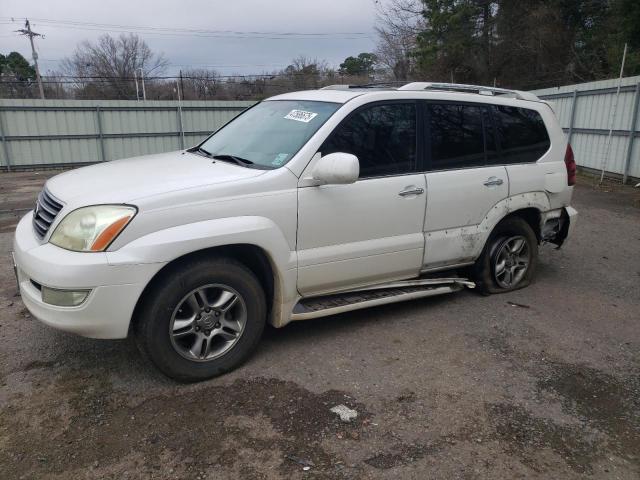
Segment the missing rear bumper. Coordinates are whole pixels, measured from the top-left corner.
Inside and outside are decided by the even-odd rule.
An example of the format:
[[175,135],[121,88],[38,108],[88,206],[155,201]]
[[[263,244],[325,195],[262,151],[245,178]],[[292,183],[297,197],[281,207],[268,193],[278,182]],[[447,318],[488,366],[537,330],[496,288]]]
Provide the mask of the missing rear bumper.
[[572,207],[568,206],[556,211],[548,212],[541,229],[542,242],[546,242],[555,244],[559,250],[571,235],[577,219],[577,211]]

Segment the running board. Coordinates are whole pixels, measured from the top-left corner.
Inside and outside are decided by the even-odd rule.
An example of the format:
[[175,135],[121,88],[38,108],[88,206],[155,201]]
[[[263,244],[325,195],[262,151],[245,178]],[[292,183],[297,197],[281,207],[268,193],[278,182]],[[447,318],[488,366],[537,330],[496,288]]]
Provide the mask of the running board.
[[465,287],[474,288],[475,284],[469,280],[457,278],[427,279],[402,281],[372,286],[348,291],[336,294],[301,299],[293,309],[291,320],[303,320],[317,318],[375,306],[394,303],[444,294],[461,290]]

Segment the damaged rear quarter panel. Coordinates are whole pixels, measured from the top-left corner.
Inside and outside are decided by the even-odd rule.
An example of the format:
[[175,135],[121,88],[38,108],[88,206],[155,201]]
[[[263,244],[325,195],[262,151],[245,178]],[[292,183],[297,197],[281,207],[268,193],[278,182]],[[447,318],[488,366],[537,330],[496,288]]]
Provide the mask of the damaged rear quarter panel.
[[[473,262],[480,255],[489,236],[497,224],[508,215],[516,211],[528,208],[534,208],[544,213],[550,209],[550,203],[547,194],[543,192],[528,192],[509,197],[495,204],[483,219],[480,224],[434,232],[427,233],[427,244],[438,253],[438,257],[445,258],[454,258],[454,260],[445,262],[449,264],[459,264]],[[425,265],[426,269],[437,268],[445,263],[432,262]]]

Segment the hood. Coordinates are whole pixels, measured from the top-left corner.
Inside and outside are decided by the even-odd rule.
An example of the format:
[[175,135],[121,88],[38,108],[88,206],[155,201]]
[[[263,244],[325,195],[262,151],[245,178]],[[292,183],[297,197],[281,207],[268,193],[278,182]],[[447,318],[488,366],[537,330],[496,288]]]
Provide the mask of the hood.
[[217,161],[192,153],[179,151],[136,157],[102,163],[65,172],[48,180],[47,188],[53,195],[66,203],[70,203],[87,205],[105,203],[130,203],[137,199],[168,192],[233,181],[258,176],[266,172],[263,170],[251,169],[224,162]]

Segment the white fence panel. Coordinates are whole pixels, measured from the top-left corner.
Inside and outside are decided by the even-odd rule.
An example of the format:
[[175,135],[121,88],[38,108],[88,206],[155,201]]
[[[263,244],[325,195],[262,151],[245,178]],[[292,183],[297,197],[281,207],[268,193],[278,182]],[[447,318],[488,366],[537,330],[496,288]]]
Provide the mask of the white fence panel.
[[173,101],[95,101],[73,100],[0,100],[0,169],[23,168],[46,166],[84,164],[181,149],[184,135],[184,146],[192,146],[254,103],[245,101],[186,101],[181,104],[181,116],[178,103]]
[[[182,116],[178,110],[178,103],[174,101],[144,101],[22,100],[0,100],[0,169],[90,163],[132,156],[181,149],[184,134],[184,146],[191,146],[254,103],[243,101],[182,101]],[[625,177],[640,177],[640,135],[639,102],[640,76],[623,78],[610,150],[607,158],[607,137],[611,123],[618,79],[614,79],[533,91],[541,98],[551,102],[565,131],[570,137],[578,166],[600,170],[606,160],[606,171]]]
[[[616,106],[616,93],[619,79],[613,79],[539,90],[531,92],[552,104],[562,126],[570,138],[577,165],[591,169],[600,170],[605,166],[606,172],[621,176],[625,182],[629,176],[637,179],[640,175],[640,147],[638,146],[640,134],[639,104],[640,100],[640,76],[622,78],[620,93]],[[613,127],[611,145],[608,149],[607,137]]]

